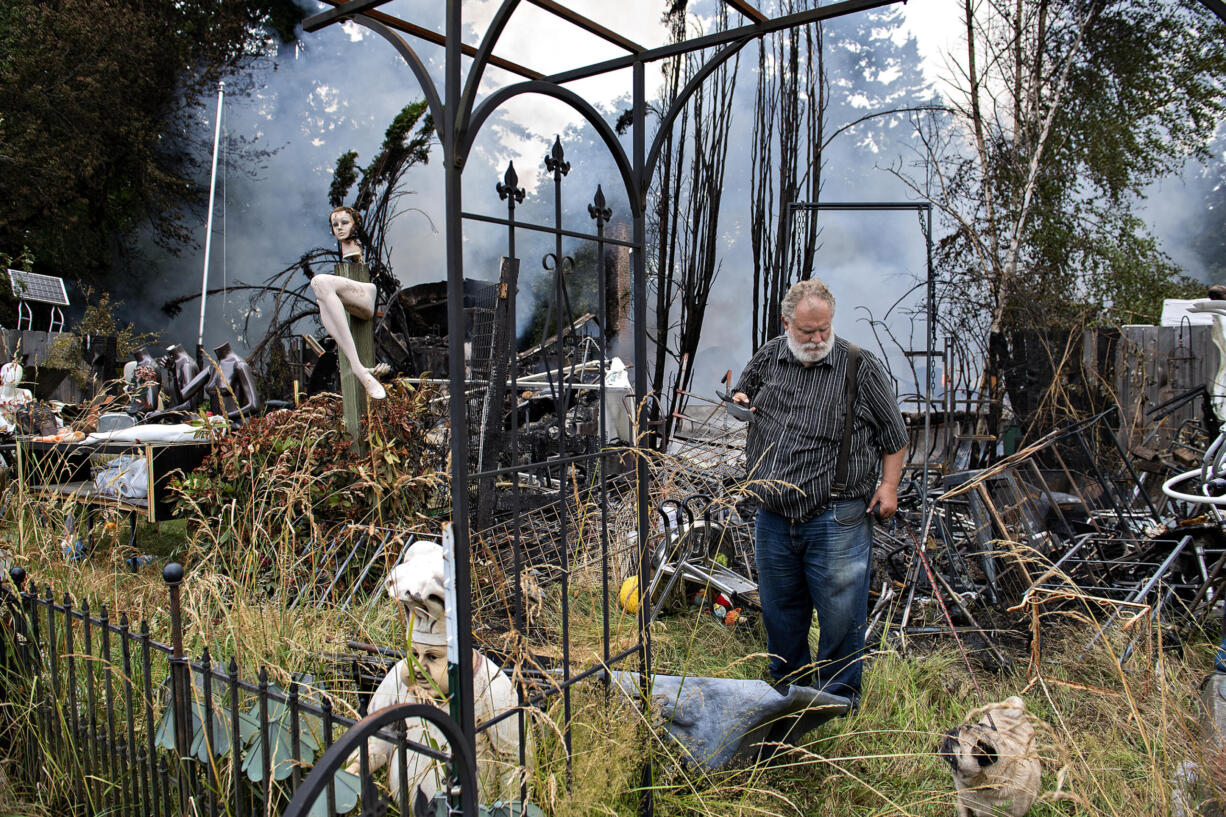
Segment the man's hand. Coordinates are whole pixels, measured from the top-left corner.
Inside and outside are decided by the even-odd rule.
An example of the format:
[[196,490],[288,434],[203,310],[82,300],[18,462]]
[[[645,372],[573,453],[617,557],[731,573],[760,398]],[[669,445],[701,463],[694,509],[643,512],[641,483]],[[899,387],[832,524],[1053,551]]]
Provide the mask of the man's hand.
[[895,486],[881,483],[869,501],[867,508],[867,513],[874,513],[879,521],[887,521],[893,517],[897,511],[898,505],[897,490]]
[[897,490],[906,454],[905,446],[898,451],[882,456],[881,471],[882,475],[880,484],[868,502],[867,513],[876,513],[877,518],[882,521],[886,521],[892,518],[897,511],[898,505]]
[[749,406],[750,401],[747,395],[742,392],[738,392],[734,395],[730,396],[726,394],[720,395],[722,399],[726,401],[725,408],[729,415],[739,421],[744,422],[749,422],[753,419],[754,409]]

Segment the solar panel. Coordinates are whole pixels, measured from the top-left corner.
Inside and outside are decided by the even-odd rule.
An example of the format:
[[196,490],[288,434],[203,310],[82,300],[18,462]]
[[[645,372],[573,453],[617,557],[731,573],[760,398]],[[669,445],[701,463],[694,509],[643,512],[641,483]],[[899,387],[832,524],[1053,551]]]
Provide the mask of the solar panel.
[[9,269],[8,274],[10,278],[13,295],[21,300],[32,301],[64,306],[68,306],[69,302],[64,283],[62,278]]

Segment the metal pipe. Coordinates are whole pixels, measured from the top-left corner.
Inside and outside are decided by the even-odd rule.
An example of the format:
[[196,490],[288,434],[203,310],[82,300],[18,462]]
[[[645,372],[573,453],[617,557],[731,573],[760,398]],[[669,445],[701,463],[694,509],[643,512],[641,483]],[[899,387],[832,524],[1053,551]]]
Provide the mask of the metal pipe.
[[925,373],[924,441],[923,482],[921,488],[921,496],[924,501],[928,499],[932,445],[932,425],[931,420],[934,383],[933,378],[933,364],[936,354],[936,290],[933,263],[933,244],[932,240],[933,220],[933,210],[932,203],[928,201],[926,209],[926,231],[925,238],[926,250],[927,302],[926,317],[927,327]]
[[647,49],[628,38],[552,0],[527,0],[532,4],[562,19],[571,24],[631,53],[640,53]]
[[915,211],[931,210],[931,202],[892,202],[888,201],[874,202],[869,202],[794,202],[789,204],[790,208],[800,210],[882,210]]
[[[453,702],[453,712],[469,757],[475,750],[472,662],[471,570],[467,442],[469,435],[464,392],[465,361],[463,343],[451,342],[449,348],[451,447],[451,477],[453,557],[455,607],[448,609],[449,620],[455,621],[456,637],[453,667],[457,682],[450,690]],[[460,0],[447,0],[445,8],[446,50],[444,72],[444,174],[445,236],[448,290],[447,314],[450,335],[454,339],[463,337],[465,323],[462,230],[462,168],[458,160],[460,139],[457,116],[461,95],[461,72],[463,24]],[[460,795],[458,803],[453,797],[451,805],[460,808],[466,817],[476,817],[478,797],[471,768],[465,779],[459,781]]]
[[[641,362],[647,359],[646,332],[646,223],[645,214],[646,200],[651,178],[645,169],[646,149],[645,120],[646,116],[645,63],[637,58],[632,65],[632,173],[635,185],[630,195],[637,197],[631,201],[633,239],[637,247],[632,252],[632,277],[634,332],[634,359]],[[648,583],[646,556],[650,532],[648,518],[651,476],[646,457],[638,456],[635,460],[637,503],[638,587],[642,590]],[[648,601],[639,605],[638,625],[641,653],[640,694],[645,705],[649,700],[649,679],[652,672],[652,656]],[[635,413],[635,449],[643,446],[643,431],[648,419],[644,397],[648,392],[646,365],[635,369],[635,393],[638,397]],[[650,816],[654,811],[654,777],[651,763],[645,763],[640,783],[643,795],[640,805],[640,813]]]
[[[571,317],[564,285],[565,258],[563,254],[561,229],[562,221],[562,178],[569,173],[570,163],[565,161],[560,139],[556,138],[551,153],[545,157],[546,170],[552,174],[554,185],[554,279],[553,306],[557,324],[555,336],[557,386],[554,391],[558,418],[558,458],[566,457],[566,424],[563,420],[566,413],[562,392],[566,368],[565,361],[563,316]],[[566,497],[566,470],[564,466],[559,473],[558,500],[558,541],[561,558],[561,629],[564,685],[569,679],[570,667],[570,562],[570,522]],[[566,778],[568,786],[572,783],[573,765],[573,750],[571,726],[572,697],[569,684],[563,687],[563,741],[566,753]],[[547,310],[542,333],[547,330],[549,314]]]
[[[1192,535],[1185,535],[1178,544],[1161,564],[1157,570],[1143,586],[1126,597],[1124,601],[1130,603],[1135,603],[1144,598],[1163,577],[1173,562],[1192,540]],[[1103,635],[1120,613],[1117,609],[1082,650],[1080,655],[1084,655]]]
[[217,107],[211,169],[210,185],[204,256],[197,349],[203,348],[203,340],[212,236],[218,155],[219,149],[224,91],[224,81],[220,81],[218,85]]
[[724,0],[725,3],[744,15],[757,22],[765,22],[769,19],[764,13],[754,6],[744,0]]

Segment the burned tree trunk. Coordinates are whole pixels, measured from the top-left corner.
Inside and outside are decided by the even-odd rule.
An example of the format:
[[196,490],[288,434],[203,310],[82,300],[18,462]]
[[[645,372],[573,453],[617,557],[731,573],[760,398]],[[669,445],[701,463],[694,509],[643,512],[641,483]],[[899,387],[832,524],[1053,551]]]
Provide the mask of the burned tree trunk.
[[[758,81],[755,95],[751,174],[751,216],[750,229],[753,260],[753,309],[752,342],[754,350],[780,332],[779,303],[796,270],[801,278],[810,277],[818,245],[816,219],[805,219],[799,230],[793,230],[791,204],[798,201],[817,201],[821,188],[821,169],[828,87],[824,63],[822,26],[818,24],[775,34],[760,41]],[[785,0],[783,13],[798,12],[815,4],[809,0]]]
[[[651,389],[659,397],[652,409],[653,444],[663,447],[671,435],[675,415],[683,410],[693,371],[689,364],[698,347],[711,288],[719,267],[718,228],[738,59],[719,68],[691,98],[674,131],[666,137],[656,178],[657,205],[654,211],[656,336]],[[680,90],[703,64],[694,57],[677,57],[666,66],[665,105],[671,104]],[[667,15],[675,41],[685,38],[687,22],[685,0],[672,4]],[[728,22],[726,8],[721,7],[716,27],[725,28]]]

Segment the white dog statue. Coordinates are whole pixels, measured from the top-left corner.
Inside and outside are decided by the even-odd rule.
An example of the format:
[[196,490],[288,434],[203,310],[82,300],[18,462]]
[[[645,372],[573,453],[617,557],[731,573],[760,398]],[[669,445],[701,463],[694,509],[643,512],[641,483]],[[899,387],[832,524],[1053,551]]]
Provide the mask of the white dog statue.
[[411,641],[414,633],[419,631],[445,634],[445,589],[443,547],[437,543],[423,540],[416,542],[408,549],[403,560],[390,571],[384,582],[384,587],[389,597],[400,603],[405,619],[407,632]]
[[[399,703],[423,703],[439,706],[449,693],[445,608],[443,547],[435,543],[422,541],[411,546],[404,560],[391,571],[383,584],[389,596],[400,603],[405,614],[412,655],[397,662],[380,683],[370,699],[368,713]],[[513,716],[477,734],[476,752],[481,800],[518,799],[520,782],[518,724]],[[474,649],[472,661],[475,723],[480,724],[517,706],[513,683],[493,662]],[[444,784],[445,771],[438,762],[412,751],[405,761],[411,802],[429,801]],[[401,761],[393,744],[378,739],[370,741],[368,769],[372,772],[390,763],[389,786],[394,794],[399,794]],[[441,734],[422,719],[406,720],[407,740],[430,746],[441,746],[444,742]],[[355,754],[346,770],[358,775],[361,765]]]

